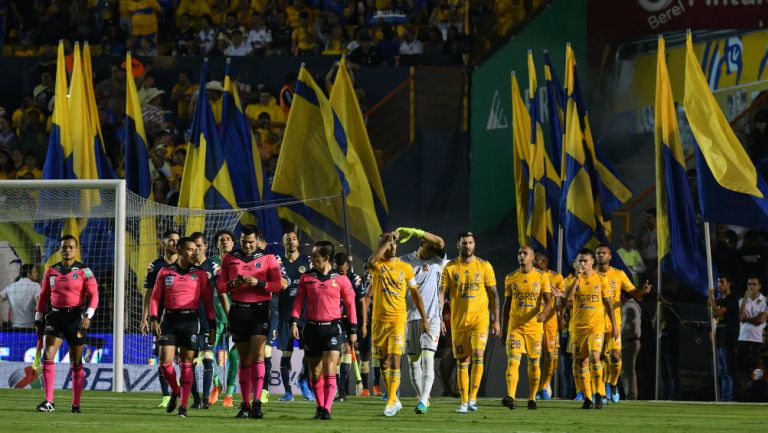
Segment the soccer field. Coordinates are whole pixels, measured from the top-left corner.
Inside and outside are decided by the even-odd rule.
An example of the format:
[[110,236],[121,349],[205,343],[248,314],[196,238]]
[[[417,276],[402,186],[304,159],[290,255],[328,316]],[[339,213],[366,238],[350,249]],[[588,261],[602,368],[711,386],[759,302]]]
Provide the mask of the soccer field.
[[347,402],[334,404],[332,421],[316,421],[310,419],[314,412],[314,403],[297,401],[287,403],[272,401],[264,407],[264,420],[234,419],[236,410],[218,405],[209,410],[190,410],[188,419],[180,418],[154,406],[161,400],[157,394],[135,393],[83,392],[82,414],[69,414],[70,393],[56,391],[57,413],[37,413],[34,408],[42,399],[42,390],[2,390],[0,394],[0,432],[38,432],[55,433],[95,431],[101,433],[126,432],[234,432],[268,428],[276,433],[286,431],[306,433],[319,432],[558,432],[722,432],[726,431],[751,432],[766,432],[765,416],[768,404],[735,404],[628,402],[608,406],[602,410],[581,410],[577,401],[541,401],[537,411],[529,411],[523,407],[513,411],[501,406],[498,399],[480,399],[479,412],[472,414],[455,414],[456,400],[445,398],[434,399],[427,415],[415,415],[412,408],[416,401],[411,398],[403,398],[404,409],[395,417],[387,418],[382,415],[384,403],[374,398],[350,398]]

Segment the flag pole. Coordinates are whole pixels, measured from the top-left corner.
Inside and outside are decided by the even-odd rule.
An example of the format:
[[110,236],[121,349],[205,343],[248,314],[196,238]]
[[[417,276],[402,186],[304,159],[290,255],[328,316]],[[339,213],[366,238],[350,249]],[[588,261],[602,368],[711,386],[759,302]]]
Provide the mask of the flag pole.
[[[563,271],[563,261],[562,257],[563,249],[563,241],[564,233],[562,225],[558,224],[558,237],[557,252],[556,261],[557,271],[562,277]],[[553,397],[559,397],[559,371],[555,371],[554,374],[554,378]],[[560,369],[563,364],[558,358],[558,370]],[[564,300],[563,305],[565,309],[566,304]],[[556,356],[560,357],[559,350]],[[559,332],[558,337],[559,339]]]
[[661,326],[662,290],[663,286],[662,281],[661,259],[657,258],[657,293],[656,318],[655,322],[656,328],[656,344],[655,385],[654,400],[660,400],[661,386]]
[[[716,335],[716,326],[711,305],[708,305],[709,318],[711,329],[712,361],[713,378],[715,394],[715,402],[720,402],[720,396],[718,380],[717,358]],[[713,286],[714,279],[713,264],[711,246],[710,226],[708,222],[704,222],[704,230],[706,250],[707,269],[708,279],[708,284]],[[709,299],[707,299],[707,303],[709,304]]]
[[352,253],[350,235],[348,218],[347,193],[345,192],[343,186],[341,192],[342,205],[342,209],[344,229],[344,237],[345,249],[346,253],[349,258],[350,264],[352,263]]

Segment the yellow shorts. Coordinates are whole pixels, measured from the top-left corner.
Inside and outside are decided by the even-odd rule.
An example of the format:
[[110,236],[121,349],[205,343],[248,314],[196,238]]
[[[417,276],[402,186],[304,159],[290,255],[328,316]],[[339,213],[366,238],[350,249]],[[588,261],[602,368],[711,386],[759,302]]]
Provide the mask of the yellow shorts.
[[537,359],[541,358],[542,348],[541,334],[531,335],[533,334],[525,334],[517,330],[511,330],[507,336],[506,347],[506,352],[508,357],[525,354],[532,359]]
[[402,355],[404,351],[405,339],[405,334],[406,322],[388,322],[372,321],[371,327],[372,347],[372,357],[375,359],[383,359],[390,354],[395,355]]
[[573,356],[577,359],[582,359],[588,357],[591,352],[601,352],[603,348],[603,340],[604,336],[603,332],[595,332],[597,333],[573,334],[571,335],[572,341],[571,347]]
[[559,341],[559,333],[557,327],[549,327],[545,326],[543,334],[544,338],[542,345],[542,350],[547,353],[556,354],[560,346]]
[[488,340],[489,330],[489,323],[485,322],[474,326],[458,329],[452,329],[452,335],[453,351],[454,357],[458,360],[470,357],[474,351],[484,352]]
[[604,339],[605,337],[605,349],[604,353],[607,355],[614,350],[621,352],[622,349],[621,336],[619,335],[618,339],[614,339],[610,333],[606,333]]

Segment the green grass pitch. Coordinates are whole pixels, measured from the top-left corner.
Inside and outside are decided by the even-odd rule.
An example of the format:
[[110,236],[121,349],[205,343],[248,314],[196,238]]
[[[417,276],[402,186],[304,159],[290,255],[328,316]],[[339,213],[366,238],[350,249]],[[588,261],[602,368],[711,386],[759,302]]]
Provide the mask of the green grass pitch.
[[334,404],[332,421],[316,421],[310,419],[314,412],[314,403],[305,401],[279,402],[273,399],[264,408],[264,420],[235,419],[235,408],[222,408],[220,403],[209,410],[189,410],[189,418],[183,419],[155,407],[160,399],[159,394],[84,391],[82,403],[83,414],[69,414],[70,392],[56,391],[57,413],[37,413],[34,408],[42,399],[42,391],[1,389],[0,394],[0,433],[131,432],[167,432],[224,433],[261,431],[310,433],[315,432],[523,432],[691,432],[766,432],[765,416],[768,404],[732,404],[645,402],[622,402],[617,405],[609,405],[602,410],[581,410],[579,403],[571,401],[540,401],[538,411],[527,411],[524,400],[520,401],[522,407],[513,411],[501,406],[499,399],[480,399],[478,412],[473,414],[455,414],[456,400],[447,398],[435,398],[427,414],[417,415],[413,412],[414,398],[403,398],[404,409],[394,417],[388,419],[382,415],[384,403],[375,398],[350,398],[347,402]]

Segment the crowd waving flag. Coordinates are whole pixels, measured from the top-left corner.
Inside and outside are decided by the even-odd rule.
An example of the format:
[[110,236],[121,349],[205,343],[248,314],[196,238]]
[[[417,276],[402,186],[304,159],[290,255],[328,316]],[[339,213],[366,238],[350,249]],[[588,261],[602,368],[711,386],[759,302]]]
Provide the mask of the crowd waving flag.
[[521,96],[516,75],[513,71],[511,78],[513,122],[513,163],[516,206],[516,217],[518,233],[518,240],[520,245],[528,245],[530,241],[527,229],[527,221],[529,214],[529,192],[530,166],[532,158],[530,150],[531,124],[530,117],[525,104]]

